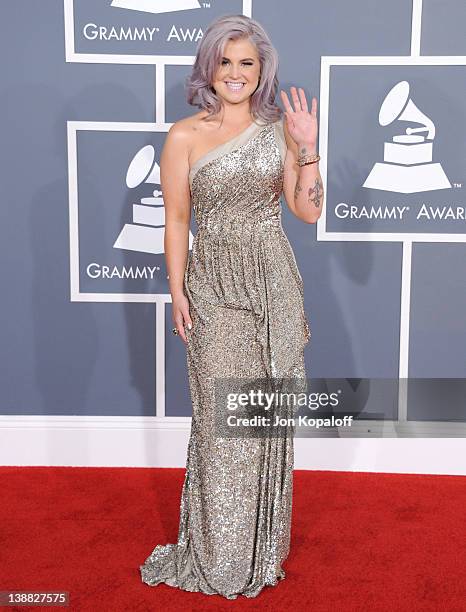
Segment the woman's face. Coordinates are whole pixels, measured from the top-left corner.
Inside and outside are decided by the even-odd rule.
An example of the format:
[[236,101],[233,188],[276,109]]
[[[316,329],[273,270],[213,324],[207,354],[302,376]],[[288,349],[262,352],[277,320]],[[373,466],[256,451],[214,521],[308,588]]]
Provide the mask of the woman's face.
[[254,92],[258,86],[260,71],[260,64],[258,55],[255,46],[247,39],[229,40],[225,47],[224,54],[219,66],[212,85],[220,99],[228,103],[235,104],[243,102],[248,99]]

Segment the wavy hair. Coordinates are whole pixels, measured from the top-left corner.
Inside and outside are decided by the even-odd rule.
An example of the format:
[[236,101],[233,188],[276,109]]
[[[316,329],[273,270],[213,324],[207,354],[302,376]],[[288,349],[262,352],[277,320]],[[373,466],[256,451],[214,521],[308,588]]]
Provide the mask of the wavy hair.
[[208,112],[207,120],[221,111],[222,103],[211,85],[214,79],[228,41],[246,38],[255,46],[259,57],[260,65],[260,74],[258,87],[251,96],[250,105],[250,111],[255,121],[258,117],[266,122],[273,122],[282,116],[283,111],[275,102],[278,85],[278,55],[263,27],[256,21],[246,16],[240,15],[226,15],[218,18],[211,22],[198,46],[194,64],[191,75],[187,77],[185,84],[188,103]]

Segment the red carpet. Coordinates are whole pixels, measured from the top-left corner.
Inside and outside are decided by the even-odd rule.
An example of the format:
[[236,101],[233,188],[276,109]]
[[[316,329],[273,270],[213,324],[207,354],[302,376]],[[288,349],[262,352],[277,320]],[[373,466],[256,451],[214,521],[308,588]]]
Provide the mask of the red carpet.
[[[293,518],[291,553],[284,565],[287,576],[277,587],[266,587],[255,600],[244,597],[229,601],[219,596],[184,592],[164,584],[152,587],[141,582],[138,567],[155,545],[176,541],[184,469],[86,468],[8,468],[0,468],[2,486],[0,558],[0,590],[69,591],[71,600],[70,610],[97,612],[175,610],[273,610],[279,612],[289,609],[319,611],[466,611],[466,477],[295,471]],[[61,608],[10,607],[4,610],[56,610]]]

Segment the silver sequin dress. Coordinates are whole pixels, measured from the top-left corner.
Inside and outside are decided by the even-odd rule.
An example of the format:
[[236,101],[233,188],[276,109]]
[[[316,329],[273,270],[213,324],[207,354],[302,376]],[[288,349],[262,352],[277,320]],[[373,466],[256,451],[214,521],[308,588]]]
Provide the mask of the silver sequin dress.
[[289,554],[293,483],[293,430],[283,437],[269,438],[229,439],[219,437],[214,426],[213,380],[217,377],[285,377],[305,379],[304,348],[311,335],[303,304],[303,284],[291,246],[281,226],[281,197],[286,146],[282,119],[267,124],[258,119],[237,136],[211,150],[192,166],[189,176],[193,209],[198,227],[185,271],[184,288],[189,301],[193,329],[187,331],[187,363],[193,412],[184,483],[181,498],[179,530],[177,543],[156,546],[140,568],[142,581],[153,586],[162,582],[184,590],[216,594],[235,600],[239,594],[256,597],[265,585],[274,585],[286,576],[281,564]]

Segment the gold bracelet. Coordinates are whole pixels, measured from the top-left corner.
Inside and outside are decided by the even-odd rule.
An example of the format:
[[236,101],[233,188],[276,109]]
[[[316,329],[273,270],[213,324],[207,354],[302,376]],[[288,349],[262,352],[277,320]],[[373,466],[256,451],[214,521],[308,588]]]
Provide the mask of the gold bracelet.
[[294,162],[300,166],[302,166],[318,162],[320,159],[320,155],[318,154],[308,154],[310,155],[305,155],[298,157],[298,161]]

